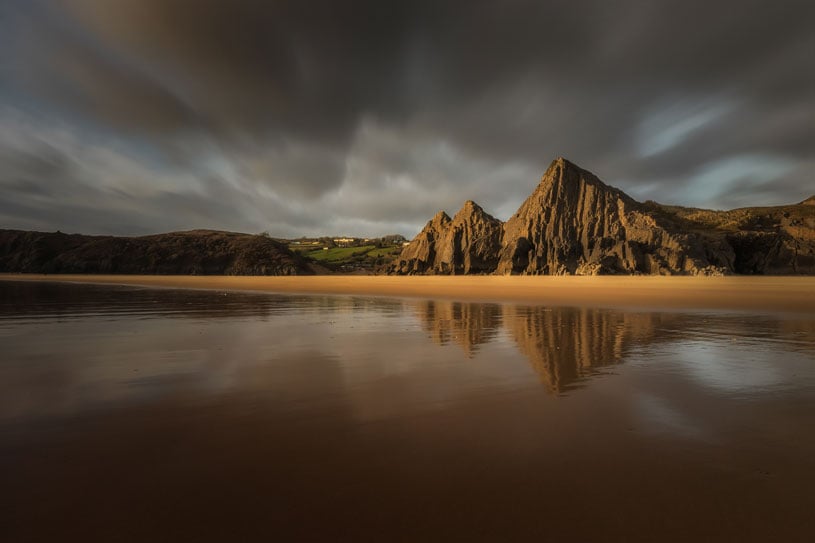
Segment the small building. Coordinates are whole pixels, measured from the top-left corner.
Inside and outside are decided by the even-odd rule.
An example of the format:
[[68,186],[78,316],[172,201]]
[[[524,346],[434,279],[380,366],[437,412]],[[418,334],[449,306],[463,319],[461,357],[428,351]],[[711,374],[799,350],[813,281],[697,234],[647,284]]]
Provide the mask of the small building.
[[350,238],[344,237],[342,238],[337,238],[333,239],[333,241],[337,246],[342,247],[348,247],[353,245],[357,241],[356,238]]

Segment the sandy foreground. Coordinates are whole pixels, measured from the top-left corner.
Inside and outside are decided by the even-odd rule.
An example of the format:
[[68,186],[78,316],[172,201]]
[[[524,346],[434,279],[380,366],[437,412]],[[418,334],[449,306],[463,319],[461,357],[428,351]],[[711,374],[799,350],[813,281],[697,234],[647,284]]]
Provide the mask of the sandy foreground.
[[307,276],[281,277],[253,276],[168,276],[0,274],[0,280],[13,281],[68,282],[175,288],[208,289],[234,291],[256,291],[293,294],[322,294],[446,299],[469,301],[525,303],[539,305],[644,308],[752,310],[815,313],[815,277],[629,277],[471,276]]

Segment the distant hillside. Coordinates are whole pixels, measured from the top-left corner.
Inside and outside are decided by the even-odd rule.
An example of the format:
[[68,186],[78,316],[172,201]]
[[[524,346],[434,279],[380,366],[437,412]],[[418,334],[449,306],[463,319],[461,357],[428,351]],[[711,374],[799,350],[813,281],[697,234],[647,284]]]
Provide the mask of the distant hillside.
[[361,238],[342,236],[338,236],[311,238],[302,238],[285,241],[291,251],[326,268],[328,272],[346,274],[371,274],[387,268],[399,254],[403,245],[407,241],[402,235],[388,235],[377,238]]
[[505,224],[493,218],[469,200],[452,220],[440,211],[409,244],[388,270],[394,274],[456,274],[479,273],[546,275],[648,274],[653,275],[806,274],[815,274],[815,196],[794,205],[714,211],[663,205],[652,202],[641,203],[563,158],[552,163],[531,195]]
[[285,244],[265,236],[205,230],[198,230],[137,237],[90,236],[75,234],[31,232],[12,230],[0,230],[0,272],[33,273],[183,274],[206,275],[300,275],[326,272],[323,268],[289,250]]

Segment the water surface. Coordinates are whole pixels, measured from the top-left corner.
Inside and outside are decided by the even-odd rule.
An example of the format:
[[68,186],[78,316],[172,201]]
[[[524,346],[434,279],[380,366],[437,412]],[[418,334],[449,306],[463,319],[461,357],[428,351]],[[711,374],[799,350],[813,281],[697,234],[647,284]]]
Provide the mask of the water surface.
[[734,312],[664,312],[319,296],[302,296],[61,284],[0,282],[0,539],[11,541],[151,541],[308,540],[401,541],[456,540],[809,541],[813,530],[815,456],[815,316]]

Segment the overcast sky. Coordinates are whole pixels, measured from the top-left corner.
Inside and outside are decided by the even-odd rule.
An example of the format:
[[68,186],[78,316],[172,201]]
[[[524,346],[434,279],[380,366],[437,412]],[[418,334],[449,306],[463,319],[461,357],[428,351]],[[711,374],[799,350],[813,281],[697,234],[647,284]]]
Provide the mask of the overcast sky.
[[544,169],[557,155],[566,157],[638,199],[714,208],[795,203],[815,192],[815,3],[811,0],[663,0],[467,1],[325,0],[0,0],[0,227],[90,233],[138,234],[197,228],[269,233],[283,237],[325,234],[372,235],[399,233],[412,237],[439,208],[453,213],[471,198],[505,221],[536,185]]

